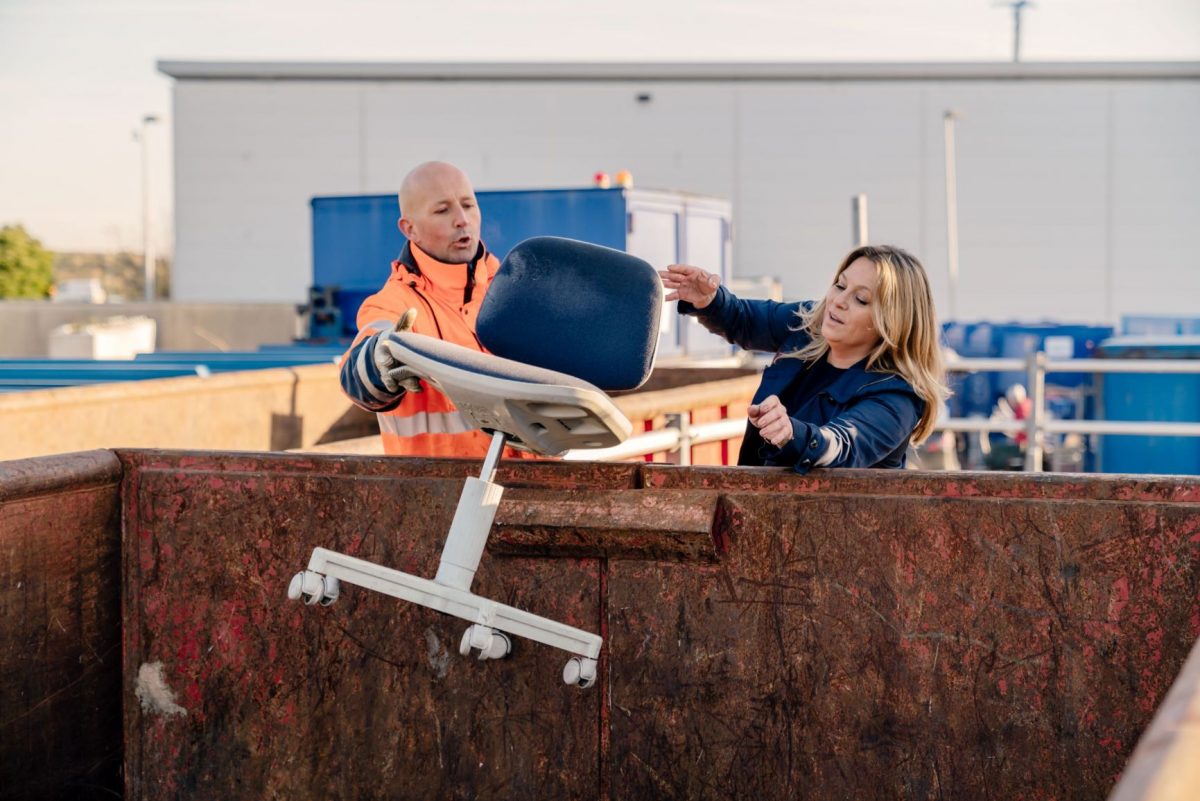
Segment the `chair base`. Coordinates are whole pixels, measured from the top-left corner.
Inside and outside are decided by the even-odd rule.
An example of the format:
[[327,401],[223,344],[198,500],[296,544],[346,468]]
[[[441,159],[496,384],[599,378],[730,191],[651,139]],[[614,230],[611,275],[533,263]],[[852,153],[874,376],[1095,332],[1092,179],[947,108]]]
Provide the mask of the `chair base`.
[[289,599],[330,606],[340,595],[340,583],[345,582],[458,617],[472,624],[463,635],[460,651],[481,660],[502,658],[511,652],[510,634],[573,653],[562,673],[565,683],[585,688],[594,685],[602,637],[483,597],[469,591],[503,488],[491,482],[505,439],[503,433],[496,434],[479,479],[467,478],[443,552],[436,580],[429,580],[320,547],[314,549],[306,570],[295,575],[288,590]]

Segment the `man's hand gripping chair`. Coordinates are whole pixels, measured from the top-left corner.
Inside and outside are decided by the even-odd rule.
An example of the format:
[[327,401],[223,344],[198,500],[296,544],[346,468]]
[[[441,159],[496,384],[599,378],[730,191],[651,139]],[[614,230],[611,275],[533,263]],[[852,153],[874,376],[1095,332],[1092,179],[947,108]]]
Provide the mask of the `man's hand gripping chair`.
[[485,298],[477,322],[478,337],[491,354],[484,354],[422,335],[404,332],[392,335],[408,350],[397,378],[419,377],[448,395],[466,419],[494,436],[479,478],[467,477],[433,581],[322,548],[314,549],[307,569],[293,577],[288,593],[291,599],[327,606],[337,600],[343,581],[456,616],[470,623],[461,640],[460,653],[483,660],[506,657],[511,651],[510,635],[530,639],[572,653],[562,673],[565,683],[586,688],[595,683],[601,637],[471,593],[470,589],[504,488],[492,481],[505,444],[553,457],[569,450],[611,447],[627,439],[632,426],[601,390],[633,389],[644,382],[652,369],[662,307],[662,288],[656,271],[645,262],[623,252],[566,239],[539,237],[520,243],[506,257]]

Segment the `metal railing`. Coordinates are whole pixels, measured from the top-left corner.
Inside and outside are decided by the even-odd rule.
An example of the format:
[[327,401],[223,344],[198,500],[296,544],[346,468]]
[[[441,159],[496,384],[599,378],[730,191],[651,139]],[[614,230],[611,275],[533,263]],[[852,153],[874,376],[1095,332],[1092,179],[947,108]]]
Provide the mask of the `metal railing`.
[[569,461],[618,461],[663,452],[679,452],[679,465],[691,465],[691,446],[724,441],[741,437],[748,421],[745,417],[725,419],[709,423],[693,425],[690,421],[690,411],[667,415],[669,423],[663,428],[641,434],[630,438],[620,445],[605,449],[570,451],[562,457]]
[[1004,420],[981,418],[941,418],[935,428],[942,431],[987,433],[992,432],[1014,433],[1023,431],[1026,435],[1025,466],[1026,471],[1041,471],[1043,467],[1046,434],[1062,433],[1158,436],[1200,436],[1200,422],[1153,422],[1094,420],[1071,420],[1049,419],[1047,415],[1045,381],[1048,373],[1127,374],[1200,374],[1200,360],[1163,360],[1135,359],[1124,360],[1080,359],[1049,360],[1044,352],[1036,351],[1023,358],[957,358],[947,362],[947,371],[953,373],[996,372],[1024,371],[1032,410],[1026,420]]
[[[1036,472],[1043,470],[1046,434],[1087,434],[1165,436],[1200,436],[1200,422],[1156,422],[1050,419],[1046,407],[1046,375],[1051,373],[1128,374],[1200,374],[1200,360],[1123,360],[1077,359],[1049,360],[1044,352],[1037,351],[1024,358],[957,358],[947,362],[947,372],[954,373],[998,372],[1024,372],[1032,407],[1030,415],[1024,420],[943,417],[936,423],[935,430],[962,433],[1026,433],[1025,470]],[[679,465],[689,465],[691,446],[736,439],[745,431],[746,417],[726,419],[692,426],[689,412],[668,415],[669,423],[663,428],[635,436],[618,446],[605,449],[567,452],[563,458],[567,460],[618,461],[661,452],[679,452]]]

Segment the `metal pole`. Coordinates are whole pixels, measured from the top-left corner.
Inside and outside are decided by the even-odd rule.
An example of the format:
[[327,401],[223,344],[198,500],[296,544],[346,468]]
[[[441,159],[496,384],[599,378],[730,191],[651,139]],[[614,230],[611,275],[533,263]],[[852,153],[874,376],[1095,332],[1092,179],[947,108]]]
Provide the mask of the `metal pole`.
[[1028,0],[1007,0],[1004,2],[994,2],[993,5],[997,7],[1008,7],[1012,9],[1013,15],[1013,26],[1014,30],[1013,41],[1013,62],[1016,63],[1020,61],[1021,40],[1021,30],[1022,12],[1027,8],[1032,8],[1036,5]]
[[157,116],[147,115],[143,117],[140,137],[142,169],[142,209],[143,265],[145,290],[144,299],[148,302],[153,302],[156,297],[156,255],[154,247],[151,220],[150,179],[148,134],[149,126],[158,122]]
[[480,480],[487,482],[493,482],[495,478],[495,473],[502,456],[503,450],[507,437],[503,431],[495,431],[481,469]]
[[859,194],[852,197],[852,247],[860,247],[868,244],[868,214],[867,195]]
[[1023,3],[1017,2],[1013,4],[1014,22],[1014,39],[1013,62],[1016,63],[1020,61],[1021,17],[1021,10]]
[[694,441],[691,429],[691,411],[686,411],[665,415],[669,426],[675,428],[679,431],[678,464],[682,466],[688,466],[692,464],[691,451]]
[[1043,468],[1045,405],[1045,379],[1046,357],[1043,351],[1034,351],[1027,355],[1026,364],[1027,380],[1032,408],[1029,416],[1026,420],[1026,440],[1025,471],[1030,472],[1040,472]]
[[957,114],[953,109],[947,109],[944,114],[945,192],[946,197],[948,294],[947,321],[955,321],[957,317],[958,250],[955,129]]

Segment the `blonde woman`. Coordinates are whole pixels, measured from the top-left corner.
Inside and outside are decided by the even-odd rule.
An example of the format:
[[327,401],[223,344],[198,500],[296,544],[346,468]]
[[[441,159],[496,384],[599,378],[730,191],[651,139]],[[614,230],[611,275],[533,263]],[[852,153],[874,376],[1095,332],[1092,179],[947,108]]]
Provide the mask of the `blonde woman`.
[[765,371],[751,406],[738,464],[790,466],[802,474],[813,467],[904,468],[908,444],[920,444],[931,432],[943,400],[947,396],[933,303],[925,271],[917,259],[896,246],[863,246],[849,253],[838,267],[824,300],[795,303],[739,299],[719,285],[719,277],[691,265],[672,265],[660,272],[669,300],[679,300],[679,313],[695,315],[705,327],[745,349],[777,353]]

